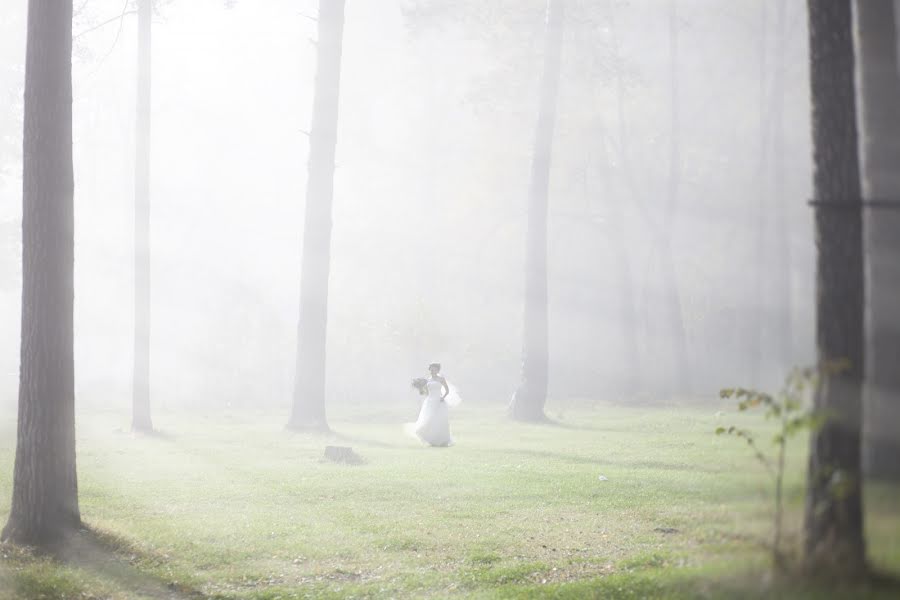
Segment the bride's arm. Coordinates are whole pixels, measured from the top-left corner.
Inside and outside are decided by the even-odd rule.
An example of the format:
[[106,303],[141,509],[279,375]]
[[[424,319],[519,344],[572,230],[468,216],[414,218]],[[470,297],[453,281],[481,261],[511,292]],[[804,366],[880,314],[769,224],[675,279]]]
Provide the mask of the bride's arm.
[[447,397],[450,393],[450,389],[448,384],[447,383],[445,378],[441,377],[440,381],[442,385],[442,386],[445,391],[441,398],[442,401],[445,401]]

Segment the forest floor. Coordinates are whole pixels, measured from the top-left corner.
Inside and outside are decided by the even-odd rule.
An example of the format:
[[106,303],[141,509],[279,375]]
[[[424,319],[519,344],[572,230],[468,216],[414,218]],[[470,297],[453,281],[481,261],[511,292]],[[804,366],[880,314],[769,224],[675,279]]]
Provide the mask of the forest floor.
[[[402,434],[400,414],[333,411],[331,436],[288,433],[281,418],[232,411],[210,417],[162,412],[154,417],[160,436],[134,435],[126,431],[127,414],[80,413],[78,427],[80,503],[85,527],[64,557],[42,558],[8,545],[0,545],[0,599],[112,598],[237,599],[440,597],[613,598],[897,598],[900,587],[884,583],[841,587],[770,577],[764,544],[771,528],[771,485],[743,442],[714,434],[716,426],[733,424],[765,430],[761,417],[712,407],[626,407],[602,403],[591,409],[567,410],[553,426],[511,424],[499,409],[460,408],[452,414],[456,447],[424,448]],[[900,487],[871,484],[866,489],[868,542],[872,563],[884,571],[900,574]],[[799,547],[805,439],[791,441],[786,492],[789,547]],[[0,419],[0,522],[5,522],[9,509],[15,426],[11,416]],[[324,461],[322,452],[327,444],[352,446],[365,463],[353,466]]]

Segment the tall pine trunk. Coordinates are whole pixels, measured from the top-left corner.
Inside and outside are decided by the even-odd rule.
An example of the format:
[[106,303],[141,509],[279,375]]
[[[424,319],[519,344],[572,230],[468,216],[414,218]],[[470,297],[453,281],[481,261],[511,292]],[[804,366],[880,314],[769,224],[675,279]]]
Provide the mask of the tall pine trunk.
[[619,295],[618,302],[618,312],[623,355],[621,359],[622,374],[621,379],[622,392],[626,398],[634,397],[639,391],[640,360],[637,342],[637,317],[635,309],[634,288],[630,257],[625,230],[625,216],[620,198],[610,198],[607,204],[613,225],[609,231],[610,242],[615,257],[614,268]]
[[547,261],[548,202],[553,141],[561,63],[564,11],[563,0],[548,0],[544,62],[540,86],[540,101],[531,171],[526,239],[525,287],[521,383],[513,396],[509,409],[511,417],[517,420],[535,422],[545,420],[544,408],[548,389],[548,306]]
[[812,435],[808,470],[805,524],[807,564],[815,575],[846,575],[860,573],[866,564],[863,532],[860,439],[862,410],[861,392],[864,363],[863,320],[864,300],[861,201],[856,121],[851,1],[847,0],[808,0],[811,67],[812,124],[814,155],[814,197],[817,252],[817,349],[820,365],[839,360],[849,361],[849,368],[840,372],[824,371],[815,394],[815,409],[827,417],[824,426]]
[[765,318],[765,290],[763,284],[763,277],[766,269],[765,250],[765,211],[764,200],[767,194],[767,178],[769,159],[769,104],[766,84],[768,73],[768,7],[766,2],[760,2],[759,93],[759,163],[755,174],[758,197],[750,205],[749,218],[754,223],[753,240],[755,259],[753,266],[752,290],[749,296],[752,300],[748,316],[749,333],[746,349],[748,379],[753,386],[762,388],[763,337]]
[[867,471],[874,477],[900,480],[900,66],[898,62],[898,29],[900,25],[900,3],[893,0],[856,1],[858,51],[860,63],[859,72],[863,178],[864,197],[871,202],[866,221],[868,290],[868,349],[866,441],[864,453]]
[[328,430],[325,407],[325,391],[327,316],[332,218],[333,188],[338,121],[340,77],[345,0],[320,0],[319,6],[317,67],[311,131],[305,216],[294,394],[292,412],[287,428],[298,430]]
[[[623,361],[626,372],[623,382],[623,391],[627,397],[632,397],[640,392],[640,355],[638,347],[638,318],[634,290],[634,280],[632,276],[632,261],[628,250],[625,223],[625,212],[622,198],[612,200],[609,204],[612,222],[616,224],[610,231],[616,259],[615,263],[616,279],[619,291],[619,312],[620,328],[625,356]],[[626,99],[625,94],[624,69],[619,47],[615,2],[609,1],[607,7],[611,32],[613,60],[615,71],[615,79],[619,160],[633,189],[633,182],[630,172],[630,162],[629,141],[625,108]]]
[[58,541],[80,524],[76,481],[73,342],[74,251],[72,129],[72,0],[30,0],[28,12],[24,115],[23,190],[23,274],[21,344],[17,442],[13,481],[13,493],[9,520],[0,538],[21,544],[44,546]]
[[150,407],[150,175],[150,146],[151,124],[150,108],[151,90],[151,36],[152,0],[138,0],[138,45],[135,179],[134,231],[135,237],[134,342],[132,430],[148,432],[153,430]]

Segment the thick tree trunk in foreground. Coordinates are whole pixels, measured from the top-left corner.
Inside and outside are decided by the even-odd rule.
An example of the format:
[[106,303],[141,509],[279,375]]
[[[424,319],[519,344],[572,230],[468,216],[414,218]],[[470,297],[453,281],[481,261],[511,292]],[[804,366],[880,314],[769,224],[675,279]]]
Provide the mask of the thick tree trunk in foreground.
[[805,524],[807,565],[816,575],[843,576],[861,573],[865,567],[861,475],[861,384],[864,365],[863,315],[864,311],[861,200],[857,145],[851,0],[808,0],[811,64],[812,125],[814,149],[815,228],[818,250],[817,273],[817,349],[820,364],[841,360],[849,361],[849,368],[839,373],[823,372],[815,397],[815,409],[825,415],[827,420],[823,428],[812,435],[808,472]]
[[293,409],[287,428],[298,430],[327,430],[325,395],[327,316],[334,171],[337,137],[342,40],[344,20],[344,0],[320,0],[318,28],[318,57],[311,131],[303,246],[300,302]]
[[509,409],[511,417],[518,420],[535,422],[545,420],[544,408],[548,389],[548,317],[547,250],[548,203],[553,140],[561,62],[563,22],[563,0],[548,0],[544,62],[540,92],[540,101],[531,171],[526,240],[525,297],[521,383],[513,396]]
[[150,201],[150,153],[151,39],[152,0],[138,0],[138,61],[135,184],[135,283],[133,401],[132,430],[148,432],[153,430],[150,407],[150,383],[149,379],[150,347],[150,243],[149,239]]
[[870,202],[866,214],[868,295],[868,361],[864,457],[867,472],[874,477],[900,480],[900,75],[898,31],[900,27],[900,3],[895,0],[857,0],[856,7],[859,69],[863,180],[864,197]]
[[74,268],[71,53],[73,0],[29,0],[25,85],[23,219],[23,282],[20,377],[17,440],[10,518],[0,537],[16,543],[43,546],[57,542],[80,524],[76,481],[74,403],[73,324]]

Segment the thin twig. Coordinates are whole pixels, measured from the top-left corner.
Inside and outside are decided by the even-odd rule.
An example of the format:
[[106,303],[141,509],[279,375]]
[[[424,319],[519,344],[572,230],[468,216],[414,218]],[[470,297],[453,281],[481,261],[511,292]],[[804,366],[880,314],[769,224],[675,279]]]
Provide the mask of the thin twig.
[[128,10],[128,6],[131,0],[126,0],[124,4],[123,9],[120,15],[109,19],[85,30],[73,36],[73,41],[87,34],[95,31],[105,26],[118,20],[120,23],[120,32],[122,22],[125,16],[136,13],[138,10]]
[[87,5],[90,1],[91,0],[84,0],[80,6],[75,10],[73,14],[76,16],[81,14]]
[[[118,30],[112,44],[109,49],[97,63],[97,67],[93,71],[95,74],[113,52],[120,38],[124,24],[124,18],[128,13],[124,11],[120,17]],[[128,0],[126,0],[125,8],[127,8]],[[137,11],[131,11],[132,13]]]

